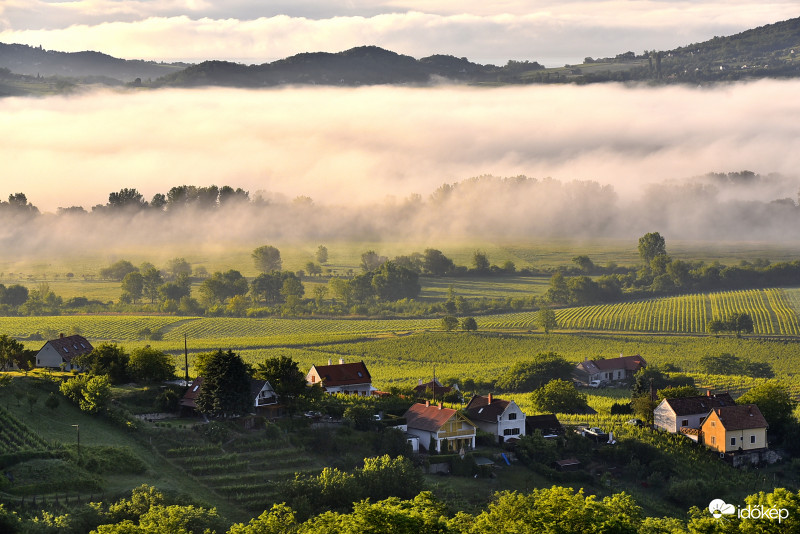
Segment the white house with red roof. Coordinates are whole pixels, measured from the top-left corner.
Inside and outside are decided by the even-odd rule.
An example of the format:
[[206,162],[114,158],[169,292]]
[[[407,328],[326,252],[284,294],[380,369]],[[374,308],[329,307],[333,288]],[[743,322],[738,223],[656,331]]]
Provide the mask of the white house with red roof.
[[630,378],[638,371],[647,366],[646,361],[639,355],[632,356],[621,356],[616,358],[589,360],[587,359],[577,365],[573,373],[574,378],[580,382],[588,384],[596,380],[603,380],[611,382],[623,380]]
[[477,395],[472,398],[465,409],[466,416],[482,430],[496,435],[499,443],[512,439],[518,439],[526,434],[526,415],[513,400],[495,399],[491,393],[486,396]]
[[58,339],[47,341],[36,355],[36,367],[61,369],[63,363],[63,369],[67,371],[76,370],[80,370],[80,367],[73,363],[73,359],[78,356],[92,352],[93,347],[85,337],[78,335],[66,336],[62,333]]
[[457,453],[462,447],[466,450],[475,448],[476,426],[468,418],[456,410],[443,407],[441,403],[434,405],[427,402],[413,404],[403,416],[406,420],[406,432],[418,438],[420,446],[428,449],[432,445],[437,452],[442,452],[443,448]]
[[339,364],[331,364],[330,359],[327,365],[318,366],[313,365],[307,374],[306,380],[309,385],[315,385],[320,384],[327,393],[331,394],[340,393],[352,395],[369,396],[376,390],[371,383],[371,376],[363,361],[355,363],[344,363],[343,359],[339,359]]

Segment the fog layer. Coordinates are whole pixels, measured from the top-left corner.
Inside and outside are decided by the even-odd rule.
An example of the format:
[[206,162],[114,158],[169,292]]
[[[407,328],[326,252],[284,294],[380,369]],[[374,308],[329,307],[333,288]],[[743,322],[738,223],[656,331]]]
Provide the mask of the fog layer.
[[[681,238],[792,238],[796,219],[797,171],[800,167],[800,82],[763,81],[711,88],[629,88],[618,85],[527,87],[488,89],[442,87],[427,89],[377,87],[354,89],[211,90],[89,93],[70,97],[0,100],[3,170],[0,195],[21,192],[43,212],[76,205],[87,208],[107,202],[109,192],[135,187],[148,199],[177,185],[232,185],[269,200],[234,210],[164,218],[165,213],[140,213],[98,223],[100,214],[72,217],[41,216],[25,224],[5,225],[0,237],[5,249],[26,231],[25,248],[90,239],[102,247],[108,231],[111,242],[164,243],[173,239],[206,241],[317,237],[461,236],[634,235],[655,229]],[[747,170],[762,175],[745,181],[694,178],[709,173]],[[527,176],[528,180],[473,179],[450,189],[439,187],[482,175],[501,177]],[[299,194],[313,198],[313,206],[289,202]],[[788,197],[793,201],[774,204],[769,202]],[[42,232],[33,236],[31,224]]]

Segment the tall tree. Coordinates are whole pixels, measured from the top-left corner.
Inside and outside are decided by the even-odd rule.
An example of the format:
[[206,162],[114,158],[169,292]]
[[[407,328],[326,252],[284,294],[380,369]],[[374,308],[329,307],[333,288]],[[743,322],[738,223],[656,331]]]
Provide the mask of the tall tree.
[[130,357],[122,348],[115,344],[111,343],[103,343],[93,349],[90,353],[80,355],[74,359],[74,362],[89,374],[95,376],[108,376],[112,384],[118,384],[126,382],[129,378],[128,373],[128,365]]
[[143,289],[143,295],[151,300],[151,304],[156,302],[159,297],[159,288],[163,283],[163,279],[158,269],[154,267],[150,267],[142,273]]
[[389,259],[384,256],[381,256],[373,250],[365,251],[361,256],[361,267],[362,271],[367,272],[373,271],[379,267]]
[[266,359],[263,363],[259,363],[255,372],[255,378],[268,381],[278,395],[282,402],[293,403],[306,392],[307,386],[305,375],[300,370],[297,362],[288,356],[280,356]]
[[452,273],[455,269],[454,262],[443,254],[440,250],[428,248],[424,251],[423,268],[426,273],[438,276],[443,276]]
[[650,232],[641,237],[638,244],[638,250],[641,258],[644,265],[649,268],[653,259],[658,256],[666,255],[665,239],[657,232]]
[[124,188],[117,192],[113,192],[109,194],[108,207],[115,209],[138,210],[146,208],[148,204],[144,199],[143,195],[133,188]]
[[2,334],[0,337],[0,371],[7,369],[24,351],[24,345],[18,341],[10,337],[6,334]]
[[387,261],[380,266],[374,274],[372,278],[371,284],[380,300],[395,301],[405,298],[410,299],[416,298],[421,290],[417,273],[404,267],[399,267],[391,261]]
[[473,255],[473,263],[476,271],[480,273],[485,273],[489,271],[490,267],[490,263],[488,257],[484,251],[476,250]]
[[558,326],[555,313],[551,308],[546,307],[542,307],[539,311],[537,317],[537,321],[539,326],[544,330],[545,334],[549,334],[550,330],[557,328]]
[[250,399],[250,370],[239,355],[229,350],[224,353],[221,349],[211,355],[205,363],[203,373],[203,385],[196,402],[199,410],[203,413],[215,416],[231,416],[244,414],[250,411],[254,399]]
[[315,258],[318,263],[323,264],[327,263],[328,259],[328,248],[323,245],[319,245],[315,254]]
[[128,273],[122,280],[122,292],[121,300],[125,301],[129,300],[135,304],[143,296],[144,280],[142,274],[137,271]]
[[269,273],[273,271],[280,271],[282,267],[282,262],[280,252],[278,249],[270,245],[266,245],[256,248],[252,253],[252,257],[254,260],[256,268],[265,273]]

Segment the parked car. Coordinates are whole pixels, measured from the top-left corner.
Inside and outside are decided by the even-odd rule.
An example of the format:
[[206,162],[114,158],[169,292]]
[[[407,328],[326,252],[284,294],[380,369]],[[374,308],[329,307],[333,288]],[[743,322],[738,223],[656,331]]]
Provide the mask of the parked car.
[[640,426],[645,426],[645,424],[641,419],[635,418],[627,421],[625,424],[642,427]]
[[596,388],[600,388],[605,386],[604,381],[602,380],[594,380],[588,383],[589,387]]
[[608,438],[608,434],[601,429],[597,427],[591,427],[583,430],[581,434],[585,437],[597,440],[597,441],[604,440]]

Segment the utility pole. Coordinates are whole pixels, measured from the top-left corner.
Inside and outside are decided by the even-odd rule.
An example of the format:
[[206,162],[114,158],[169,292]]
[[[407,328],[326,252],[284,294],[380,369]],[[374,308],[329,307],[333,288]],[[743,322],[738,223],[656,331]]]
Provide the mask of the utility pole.
[[436,384],[435,367],[435,363],[433,366],[433,380],[432,384],[433,396],[433,403],[435,406],[436,402]]
[[79,457],[79,459],[81,454],[80,449],[80,439],[79,426],[78,424],[74,424],[70,426],[72,426],[76,428],[77,438],[77,452]]
[[185,346],[185,354],[184,352],[185,358],[185,384],[188,388],[189,383],[188,360],[188,350],[187,339],[187,335],[185,332],[184,336]]

